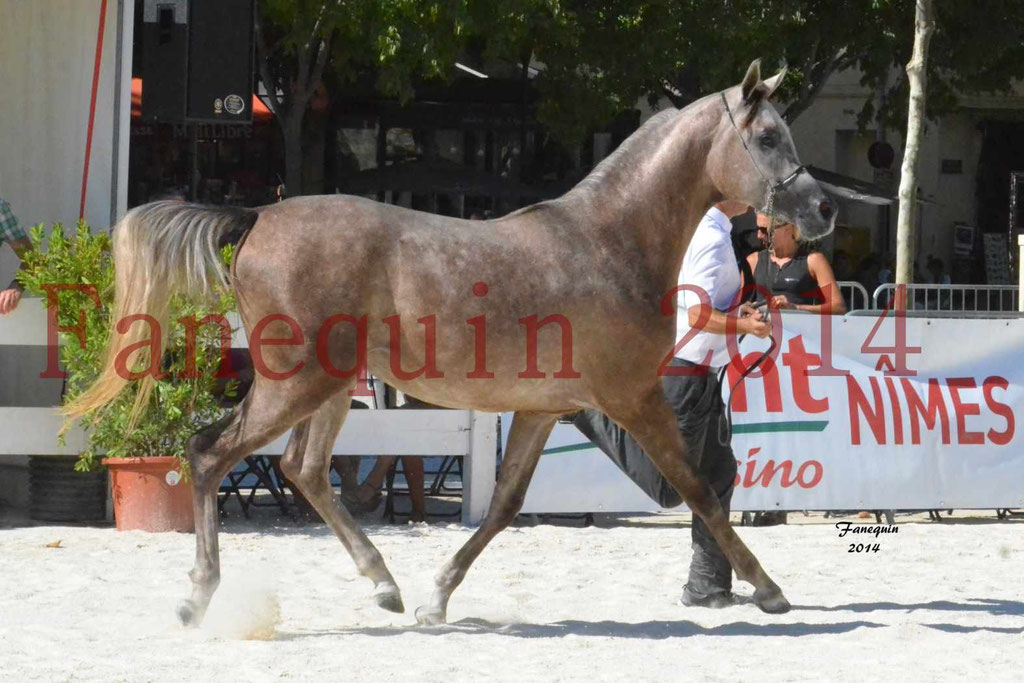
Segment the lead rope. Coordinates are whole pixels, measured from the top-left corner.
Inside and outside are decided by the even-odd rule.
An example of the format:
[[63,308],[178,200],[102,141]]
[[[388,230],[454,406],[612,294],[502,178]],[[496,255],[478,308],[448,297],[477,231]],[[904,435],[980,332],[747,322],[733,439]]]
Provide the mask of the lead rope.
[[[730,388],[729,397],[726,403],[726,412],[724,420],[720,419],[718,425],[718,434],[719,444],[724,447],[730,445],[733,427],[732,422],[732,405],[731,401],[734,391],[745,378],[771,355],[778,343],[773,335],[769,335],[770,346],[752,365],[745,369]],[[728,368],[728,364],[719,371],[717,384],[721,385]],[[742,335],[739,339],[740,343],[746,335]]]

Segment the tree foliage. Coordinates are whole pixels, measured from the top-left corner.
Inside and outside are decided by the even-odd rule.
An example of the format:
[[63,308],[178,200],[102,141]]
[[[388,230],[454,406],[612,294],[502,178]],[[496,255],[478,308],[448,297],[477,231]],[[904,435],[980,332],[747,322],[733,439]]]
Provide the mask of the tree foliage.
[[[927,114],[931,119],[952,110],[962,95],[994,94],[1006,93],[1016,81],[1024,79],[1024,4],[1016,0],[977,0],[973,2],[935,2],[935,28],[929,52],[927,78],[928,85]],[[915,4],[913,0],[875,0],[876,12],[885,13],[886,25],[875,39],[874,51],[860,58],[858,65],[864,74],[864,83],[874,88],[883,87],[887,93],[882,111],[876,112],[869,101],[861,114],[862,122],[876,116],[890,128],[902,128],[906,118],[909,85],[903,66],[910,61],[913,47]],[[885,70],[895,70],[894,79]]]
[[[534,83],[540,94],[538,117],[561,141],[575,142],[648,94],[653,101],[666,93],[678,106],[737,82],[752,59],[761,58],[766,70],[786,63],[790,73],[780,93],[785,118],[791,122],[809,107],[831,74],[856,67],[870,92],[885,91],[884,108],[877,112],[873,94],[865,98],[860,118],[862,125],[876,120],[897,129],[905,118],[907,83],[903,67],[912,52],[914,0],[541,0],[260,0],[260,75],[277,100],[271,104],[284,130],[291,126],[293,135],[326,69],[342,84],[370,77],[381,94],[408,101],[423,80],[450,78],[459,55],[477,45],[486,59],[541,67]],[[1003,91],[1024,74],[1024,3],[1013,0],[938,3],[933,58],[929,63],[929,116],[936,116],[955,106],[956,94]]]
[[302,194],[301,176],[302,127],[307,109],[328,73],[342,83],[370,74],[382,93],[405,101],[413,96],[414,83],[425,78],[442,77],[450,73],[463,40],[467,9],[465,0],[444,1],[430,0],[259,0],[257,25],[257,47],[260,78],[266,88],[270,106],[281,127],[285,145],[286,183],[290,194]]
[[[901,128],[906,113],[907,81],[903,68],[912,53],[915,0],[671,0],[596,2],[589,0],[564,0],[562,9],[584,28],[579,35],[592,37],[578,46],[577,59],[591,68],[574,72],[577,76],[602,75],[584,80],[629,94],[630,84],[643,84],[656,94],[663,80],[677,105],[735,84],[753,58],[761,58],[767,69],[785,63],[790,71],[780,95],[784,117],[791,122],[809,107],[830,75],[848,68],[857,68],[867,89],[885,92],[884,109],[877,113],[873,96],[866,97],[860,117],[862,125],[879,118],[886,127]],[[1024,78],[1024,4],[1016,0],[979,0],[975,2],[938,2],[933,57],[929,64],[929,116],[941,115],[956,105],[956,95],[1006,91],[1015,79]],[[587,82],[575,86],[585,90]]]
[[515,0],[495,4],[487,11],[474,11],[472,29],[486,37],[488,56],[520,62],[533,60],[542,67],[536,81],[540,97],[538,117],[555,136],[565,141],[577,141],[589,130],[606,122],[617,114],[634,106],[638,99],[659,88],[661,81],[671,72],[676,59],[668,48],[671,38],[664,26],[670,14],[667,3],[638,0]]
[[[546,65],[537,83],[543,96],[539,114],[550,127],[571,139],[646,95],[668,94],[678,106],[735,84],[753,59],[761,58],[767,70],[786,63],[790,72],[780,93],[784,116],[790,123],[808,108],[830,76],[847,68],[857,68],[867,89],[885,92],[883,111],[877,112],[873,95],[865,98],[860,118],[862,125],[879,118],[889,128],[902,128],[906,110],[907,80],[903,68],[911,55],[915,0],[571,0],[519,0],[494,4],[509,8],[488,31],[499,46],[508,42],[507,34],[530,46],[536,59]],[[956,105],[957,95],[1006,91],[1015,79],[1024,78],[1024,3],[1015,0],[937,3],[937,25],[929,71],[929,117],[947,112]]]

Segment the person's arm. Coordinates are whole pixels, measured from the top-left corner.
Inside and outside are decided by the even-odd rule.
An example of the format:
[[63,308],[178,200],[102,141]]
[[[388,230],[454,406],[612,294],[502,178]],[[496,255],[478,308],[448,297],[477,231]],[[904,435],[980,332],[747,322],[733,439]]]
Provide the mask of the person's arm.
[[[15,310],[21,299],[23,289],[16,276],[7,287],[0,292],[0,315],[5,315]],[[27,237],[23,237],[10,241],[10,245],[14,250],[16,254],[20,257],[23,252],[31,248],[31,243]],[[20,265],[20,269],[26,269],[26,264],[23,260]]]
[[835,279],[833,271],[826,257],[819,252],[812,252],[808,257],[808,271],[825,298],[825,302],[818,304],[803,304],[794,306],[795,309],[815,313],[841,315],[847,313],[846,305]]
[[[12,211],[9,203],[0,198],[0,246],[4,242],[8,243],[19,257],[27,250],[31,248],[31,242]],[[16,308],[20,300],[23,289],[16,277],[11,283],[0,292],[0,315],[6,315]],[[23,260],[21,264],[23,270],[26,266]]]
[[811,257],[808,258],[808,270],[826,301],[820,304],[792,304],[786,295],[774,295],[769,302],[769,307],[777,309],[799,310],[812,313],[841,315],[846,313],[846,308],[844,300],[832,273],[831,268],[822,255],[818,254],[823,262],[828,275],[819,278],[811,264]]
[[[712,308],[708,318],[700,328],[701,331],[724,335],[732,332],[736,334],[752,334],[760,338],[766,338],[771,330],[771,325],[763,320],[760,312],[746,304],[740,307],[740,316],[729,322],[730,315]],[[706,315],[703,305],[695,305],[688,308],[688,319],[691,327],[697,327],[702,314]],[[730,325],[735,325],[731,330]]]
[[[715,334],[753,334],[762,338],[766,337],[772,328],[769,324],[761,321],[761,314],[748,304],[742,304],[734,315],[739,319],[729,323],[729,314],[715,309],[711,306],[711,296],[722,287],[721,280],[728,265],[735,267],[735,256],[729,243],[717,243],[710,245],[706,245],[693,254],[691,263],[692,269],[686,273],[687,287],[680,292],[681,304],[686,310],[690,327]],[[702,316],[709,316],[703,321]]]

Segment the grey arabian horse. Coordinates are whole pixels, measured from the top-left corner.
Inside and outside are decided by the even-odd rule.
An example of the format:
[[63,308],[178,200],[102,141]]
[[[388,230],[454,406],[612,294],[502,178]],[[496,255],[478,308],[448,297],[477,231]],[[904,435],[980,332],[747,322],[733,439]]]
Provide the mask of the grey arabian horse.
[[[230,279],[249,338],[265,340],[254,360],[264,367],[243,402],[229,415],[191,438],[188,455],[194,484],[197,552],[191,596],[178,610],[184,624],[199,623],[219,582],[217,489],[223,477],[243,457],[293,428],[281,465],[340,539],[362,574],[374,581],[374,598],[383,609],[403,612],[401,594],[381,555],[334,496],[328,480],[329,455],[347,413],[357,365],[363,361],[371,374],[425,401],[447,407],[516,412],[497,486],[485,521],[437,575],[431,601],[415,612],[420,623],[444,623],[449,599],[487,543],[516,517],[546,439],[560,415],[583,408],[599,409],[633,434],[693,511],[704,519],[740,578],[754,585],[754,600],[764,612],[786,612],[790,604],[731,527],[711,487],[695,472],[661,388],[657,369],[673,347],[675,329],[671,299],[685,251],[702,214],[715,202],[729,199],[772,209],[812,239],[830,232],[834,209],[814,179],[802,173],[788,128],[768,100],[784,73],[762,82],[756,61],[738,86],[651,118],[569,193],[484,224],[417,212],[349,196],[302,197],[258,209],[220,209],[170,203],[151,204],[132,210],[115,229],[116,299],[114,321],[142,312],[163,323],[172,293],[209,294],[216,279]],[[112,334],[104,374],[66,410],[74,418],[108,404],[130,381],[114,368],[117,354],[146,363],[147,325],[125,322]],[[230,274],[219,263],[218,248],[225,243],[239,244]]]

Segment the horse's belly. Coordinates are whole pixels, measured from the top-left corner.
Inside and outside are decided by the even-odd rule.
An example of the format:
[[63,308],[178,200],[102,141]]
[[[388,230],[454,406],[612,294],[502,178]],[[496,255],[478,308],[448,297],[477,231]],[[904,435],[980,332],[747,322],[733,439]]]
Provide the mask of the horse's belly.
[[488,412],[531,411],[561,414],[589,406],[590,402],[581,387],[573,386],[566,380],[541,380],[519,379],[515,381],[499,378],[468,378],[452,379],[446,378],[442,381],[425,379],[409,380],[397,379],[386,370],[378,371],[371,368],[371,374],[382,379],[388,384],[423,401],[449,408],[470,409]]
[[[398,389],[424,401],[445,406],[492,411],[525,410],[562,413],[586,407],[596,407],[608,399],[648,389],[665,351],[658,342],[661,334],[651,335],[654,340],[620,318],[617,325],[595,324],[596,311],[566,311],[564,324],[552,322],[533,328],[520,322],[519,314],[489,314],[486,328],[469,324],[444,324],[441,320],[430,334],[422,323],[403,324],[397,345],[390,334],[371,334],[366,360],[370,373]],[[410,321],[418,320],[415,316],[401,316]]]

